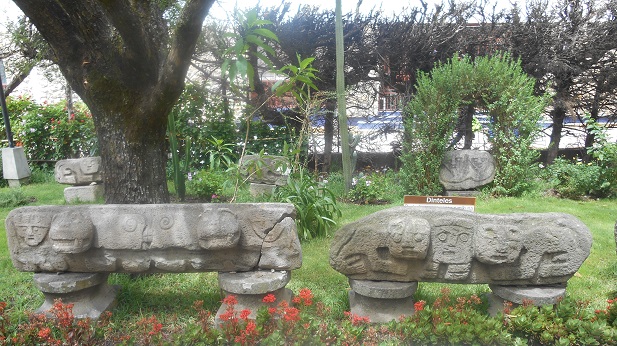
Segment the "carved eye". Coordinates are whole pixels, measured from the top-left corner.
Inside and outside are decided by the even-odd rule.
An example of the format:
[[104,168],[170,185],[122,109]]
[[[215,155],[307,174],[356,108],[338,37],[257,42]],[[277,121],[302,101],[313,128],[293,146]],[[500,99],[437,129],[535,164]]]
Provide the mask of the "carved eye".
[[420,242],[424,241],[425,237],[421,234],[416,234],[414,239],[415,239],[416,242]]
[[470,238],[469,234],[465,233],[463,233],[459,235],[458,240],[462,242],[467,242]]
[[442,232],[437,235],[438,240],[442,241],[443,242],[447,240],[448,236],[449,235],[445,232]]

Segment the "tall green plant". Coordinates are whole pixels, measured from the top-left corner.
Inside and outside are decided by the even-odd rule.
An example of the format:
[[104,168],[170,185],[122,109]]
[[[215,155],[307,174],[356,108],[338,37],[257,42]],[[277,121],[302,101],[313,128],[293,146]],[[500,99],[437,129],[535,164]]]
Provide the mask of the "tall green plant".
[[290,203],[294,204],[297,213],[296,222],[299,236],[302,240],[306,240],[317,237],[326,237],[336,224],[336,218],[341,217],[341,212],[336,200],[336,196],[327,188],[318,184],[309,174],[305,174],[303,170],[299,169],[296,173],[289,176],[287,185],[278,189],[278,199]]
[[186,183],[187,169],[189,164],[190,152],[190,140],[186,140],[185,146],[184,161],[181,163],[178,145],[177,133],[175,124],[176,124],[174,113],[170,112],[168,116],[168,130],[170,146],[170,150],[172,163],[172,175],[176,191],[181,201],[184,201],[186,193]]

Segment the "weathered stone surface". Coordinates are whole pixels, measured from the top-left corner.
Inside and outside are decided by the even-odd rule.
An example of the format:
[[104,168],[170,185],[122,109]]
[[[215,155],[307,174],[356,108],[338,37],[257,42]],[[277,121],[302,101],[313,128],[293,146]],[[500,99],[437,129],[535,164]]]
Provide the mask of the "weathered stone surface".
[[66,203],[89,202],[94,202],[98,199],[103,197],[104,193],[104,184],[91,184],[93,185],[79,186],[74,186],[68,187],[64,189],[64,195]]
[[14,147],[12,148],[2,148],[2,156],[3,178],[9,181],[9,187],[20,187],[22,183],[27,182],[31,174],[23,147]]
[[116,297],[119,290],[118,286],[111,286],[107,284],[107,274],[95,273],[56,273],[52,274],[44,273],[36,273],[34,276],[34,281],[36,285],[42,292],[45,298],[44,302],[36,312],[45,314],[50,317],[54,317],[50,311],[56,299],[61,299],[64,304],[73,304],[72,312],[76,319],[81,319],[88,318],[97,320],[104,311],[112,309],[116,304]]
[[538,285],[564,283],[576,272],[589,254],[592,242],[591,232],[581,221],[571,215],[559,213],[489,215],[444,208],[412,208],[403,206],[380,211],[345,226],[336,233],[330,249],[330,263],[333,268],[352,279],[363,280],[410,282],[417,281],[464,283],[491,283],[501,285]]
[[9,248],[14,266],[20,271],[51,272],[115,272],[138,273],[168,272],[247,271],[259,269],[292,270],[301,266],[301,250],[294,222],[295,210],[294,205],[279,203],[263,203],[259,204],[175,204],[153,205],[93,205],[24,207],[13,210],[7,217],[6,225]]
[[505,300],[518,304],[523,304],[523,301],[527,300],[531,303],[537,306],[542,305],[550,305],[555,304],[565,297],[566,293],[566,284],[557,284],[559,285],[539,286],[523,286],[525,287],[515,286],[489,285],[492,293]]
[[57,182],[62,184],[79,185],[87,185],[94,182],[103,182],[103,175],[101,161],[101,157],[85,157],[85,158],[61,160],[56,163],[55,168],[55,177]]
[[277,185],[271,184],[250,183],[249,187],[249,191],[251,194],[251,196],[255,197],[270,196],[275,192]]
[[355,315],[361,317],[368,317],[370,323],[386,323],[393,320],[397,320],[402,316],[411,316],[414,312],[414,302],[412,296],[395,299],[383,299],[364,296],[351,290],[348,294],[350,305],[350,312]]
[[387,299],[393,299],[406,298],[412,296],[416,291],[418,286],[418,282],[402,282],[382,281],[356,280],[350,279],[349,282],[351,289],[355,292],[363,296],[374,298]]
[[234,273],[219,273],[218,277],[219,287],[223,290],[231,294],[266,294],[277,290],[286,286],[286,284],[291,280],[291,273],[288,271],[261,271]]
[[489,152],[477,150],[458,150],[446,152],[439,173],[439,180],[446,190],[467,190],[482,186],[493,181],[495,173],[495,162],[492,156]]
[[285,157],[281,156],[275,156],[267,155],[263,156],[257,155],[245,155],[240,163],[240,172],[249,182],[254,183],[281,186],[286,185],[287,181],[288,171],[290,164],[289,160]]

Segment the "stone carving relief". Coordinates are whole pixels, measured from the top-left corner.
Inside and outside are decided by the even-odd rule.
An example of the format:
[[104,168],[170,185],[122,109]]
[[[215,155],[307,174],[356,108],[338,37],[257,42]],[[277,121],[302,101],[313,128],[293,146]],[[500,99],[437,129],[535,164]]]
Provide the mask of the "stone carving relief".
[[364,280],[409,282],[414,281],[425,281],[467,283],[492,283],[504,285],[563,283],[575,273],[589,254],[591,246],[591,234],[585,225],[571,215],[554,213],[536,214],[512,214],[496,215],[478,214],[452,209],[397,207],[378,212],[343,227],[336,234],[330,250],[330,262],[333,268],[353,279]]
[[79,185],[87,185],[96,182],[103,182],[103,176],[101,162],[101,157],[86,157],[85,158],[61,160],[56,163],[55,168],[55,177],[57,182],[62,184]]
[[50,206],[18,208],[12,211],[6,221],[9,246],[14,265],[18,270],[44,272],[68,271],[73,272],[127,272],[131,273],[154,272],[243,271],[262,268],[280,270],[291,270],[301,267],[301,250],[294,221],[295,209],[291,204],[267,203],[261,204],[113,205]]
[[249,182],[254,183],[268,184],[281,186],[287,184],[288,169],[290,165],[289,161],[286,157],[269,155],[265,156],[255,155],[245,155],[240,163],[240,173],[247,178]]
[[440,181],[446,190],[466,190],[475,188],[489,183],[494,179],[495,171],[495,162],[492,156],[489,152],[476,150],[458,150],[446,152],[440,169],[439,176]]

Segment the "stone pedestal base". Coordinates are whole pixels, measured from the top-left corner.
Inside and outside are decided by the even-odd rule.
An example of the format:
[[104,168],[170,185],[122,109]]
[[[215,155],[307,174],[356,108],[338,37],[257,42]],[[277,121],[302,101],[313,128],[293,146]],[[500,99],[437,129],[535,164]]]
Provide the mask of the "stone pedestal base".
[[10,187],[19,187],[23,184],[27,183],[31,174],[27,161],[23,147],[15,147],[11,148],[2,148],[2,156],[3,178],[7,180]]
[[540,286],[503,286],[490,284],[489,287],[493,293],[488,293],[489,307],[489,314],[495,316],[501,312],[503,312],[504,302],[512,302],[512,309],[524,303],[522,301],[528,301],[535,306],[550,305],[555,305],[565,297],[566,291],[566,285]]
[[250,182],[249,190],[252,196],[254,197],[267,196],[271,196],[274,192],[276,188],[276,185],[269,184],[251,183]]
[[45,301],[37,311],[39,313],[44,313],[49,317],[53,317],[49,310],[51,309],[56,299],[61,299],[63,304],[73,304],[73,313],[75,317],[79,319],[89,318],[97,320],[104,311],[112,309],[116,303],[116,297],[120,287],[107,285],[107,280],[108,274],[96,273],[62,273],[56,274],[38,273],[34,275],[35,285],[42,291],[45,297]]
[[368,317],[371,323],[384,323],[397,319],[402,316],[411,316],[414,312],[414,306],[413,295],[417,289],[418,282],[398,282],[357,280],[349,279],[351,290],[349,294],[351,313],[361,317]]
[[94,202],[98,199],[103,197],[104,193],[104,184],[92,184],[94,185],[80,186],[74,186],[65,188],[64,193],[65,200],[67,203],[86,202]]
[[[283,301],[287,301],[290,305],[294,294],[289,289],[285,288],[286,284],[290,281],[291,275],[291,271],[254,271],[252,272],[230,273],[219,273],[218,278],[219,285],[225,296],[234,295],[237,299],[238,304],[233,307],[238,314],[243,310],[247,309],[252,312],[248,317],[250,319],[255,319],[259,308],[269,305],[263,302],[265,295],[272,294],[276,297],[276,305]],[[217,312],[215,319],[217,327],[222,322],[220,316],[226,312],[228,305],[223,303]]]

